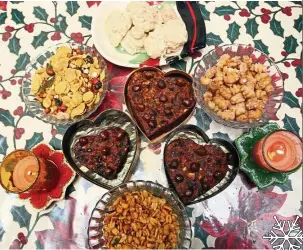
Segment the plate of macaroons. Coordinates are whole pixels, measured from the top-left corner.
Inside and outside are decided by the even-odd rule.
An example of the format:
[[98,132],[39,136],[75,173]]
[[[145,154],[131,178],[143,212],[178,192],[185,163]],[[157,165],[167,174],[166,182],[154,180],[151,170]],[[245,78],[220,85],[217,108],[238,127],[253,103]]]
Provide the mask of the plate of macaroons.
[[160,66],[172,63],[181,58],[188,56],[196,50],[205,47],[205,25],[201,14],[196,7],[194,2],[162,2],[158,4],[143,1],[137,2],[102,2],[96,10],[93,16],[92,25],[92,35],[95,46],[105,59],[117,65],[133,68],[137,68],[143,65],[152,66]]

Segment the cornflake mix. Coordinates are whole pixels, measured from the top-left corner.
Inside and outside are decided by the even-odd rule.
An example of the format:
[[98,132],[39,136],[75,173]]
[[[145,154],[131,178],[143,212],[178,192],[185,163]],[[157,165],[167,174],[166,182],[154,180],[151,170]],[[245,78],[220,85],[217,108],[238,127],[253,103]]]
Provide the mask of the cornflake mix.
[[42,105],[46,114],[50,114],[54,116],[58,119],[69,119],[83,114],[96,104],[100,102],[101,94],[103,90],[103,81],[105,78],[105,72],[100,66],[97,57],[92,57],[88,54],[84,54],[82,50],[78,49],[73,49],[66,46],[61,46],[56,50],[56,54],[51,57],[49,62],[46,67],[38,70],[36,72],[32,79],[31,88],[31,92]]
[[109,208],[110,212],[104,217],[104,236],[106,240],[106,248],[125,249],[144,249],[148,248],[169,249],[173,249],[177,246],[180,227],[177,219],[177,215],[173,212],[171,207],[166,204],[166,200],[154,196],[145,190],[141,191],[127,192],[115,200],[112,206]]
[[215,66],[206,71],[205,75],[201,79],[201,83],[206,86],[207,91],[203,96],[204,100],[210,108],[216,112],[218,116],[225,120],[235,120],[241,122],[246,122],[256,120],[261,118],[263,110],[273,89],[272,83],[270,75],[266,71],[266,66],[258,63],[254,64],[249,56],[236,56],[231,58],[229,54],[223,54],[220,58]]

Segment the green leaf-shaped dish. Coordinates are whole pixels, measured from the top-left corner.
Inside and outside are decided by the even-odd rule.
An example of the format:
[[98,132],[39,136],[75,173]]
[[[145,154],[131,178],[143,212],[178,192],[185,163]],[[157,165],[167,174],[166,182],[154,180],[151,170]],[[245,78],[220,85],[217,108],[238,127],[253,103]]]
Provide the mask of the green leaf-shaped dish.
[[292,171],[285,173],[271,172],[264,169],[260,167],[255,164],[252,158],[252,151],[254,144],[268,134],[281,128],[275,123],[268,123],[264,125],[264,126],[252,129],[248,132],[242,135],[235,140],[236,147],[240,156],[240,169],[247,174],[250,179],[261,189],[269,186],[275,184],[281,184],[285,183],[288,179],[288,175],[295,172],[300,166]]

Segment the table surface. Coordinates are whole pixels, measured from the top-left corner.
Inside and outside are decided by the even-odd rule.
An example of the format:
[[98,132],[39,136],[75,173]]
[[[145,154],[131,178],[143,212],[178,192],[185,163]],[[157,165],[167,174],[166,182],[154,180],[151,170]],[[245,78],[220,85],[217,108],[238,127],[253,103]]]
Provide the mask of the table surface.
[[[92,15],[100,2],[29,2],[25,3],[9,2],[0,2],[0,162],[7,153],[19,148],[29,148],[42,141],[49,143],[56,148],[60,148],[62,136],[66,128],[45,123],[33,117],[26,108],[20,97],[20,89],[25,67],[29,61],[48,47],[61,42],[73,41],[93,45],[90,31]],[[216,2],[200,3],[200,9],[206,22],[207,34],[207,47],[186,60],[182,60],[171,66],[192,73],[201,56],[218,44],[229,43],[237,43],[250,44],[262,50],[273,58],[282,72],[285,83],[285,95],[283,104],[277,114],[277,123],[281,126],[302,135],[302,116],[300,106],[302,99],[302,4],[293,2]],[[271,244],[261,237],[269,232],[274,224],[274,214],[280,219],[293,219],[300,214],[299,221],[302,225],[302,169],[290,176],[286,184],[260,190],[251,183],[246,176],[240,173],[229,187],[218,195],[203,202],[187,208],[193,227],[192,248],[212,247],[219,248],[268,248]],[[12,245],[19,232],[23,233],[29,241],[21,247],[25,248],[85,248],[87,240],[86,232],[89,216],[97,201],[106,190],[90,183],[78,176],[67,192],[66,199],[56,203],[46,211],[37,212],[29,205],[0,189],[0,248],[7,248]],[[143,142],[139,162],[132,179],[153,180],[167,186],[166,177],[154,171],[155,167],[163,167],[163,143],[152,147]],[[127,75],[131,70],[108,63],[111,74],[110,91],[98,112],[107,108],[126,109],[123,103],[123,88]],[[197,108],[196,112],[189,122],[204,128],[210,137],[217,137],[234,140],[244,131],[228,128],[210,120],[201,109]]]

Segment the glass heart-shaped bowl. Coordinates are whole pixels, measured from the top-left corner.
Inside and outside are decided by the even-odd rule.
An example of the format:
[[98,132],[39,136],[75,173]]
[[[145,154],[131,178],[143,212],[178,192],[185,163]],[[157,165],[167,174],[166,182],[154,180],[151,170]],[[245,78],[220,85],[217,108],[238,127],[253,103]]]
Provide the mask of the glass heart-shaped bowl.
[[191,223],[185,208],[181,201],[179,199],[177,195],[170,189],[166,188],[159,184],[149,181],[137,180],[124,183],[114,188],[103,195],[96,205],[92,212],[88,227],[88,242],[89,248],[94,249],[105,249],[106,244],[106,240],[103,234],[104,218],[109,212],[109,208],[117,198],[121,196],[126,192],[130,192],[142,190],[146,190],[155,196],[166,200],[168,205],[172,208],[174,213],[177,215],[178,221],[180,225],[180,231],[178,236],[179,240],[177,244],[176,248],[181,249],[189,249],[191,245],[192,232],[191,227]]
[[[54,46],[50,47],[45,51],[32,60],[25,70],[25,74],[22,80],[22,87],[21,91],[22,97],[28,109],[35,117],[48,123],[60,125],[69,125],[87,118],[96,111],[98,107],[103,101],[106,95],[108,87],[108,74],[107,65],[105,61],[99,52],[93,47],[87,46],[82,44],[74,43],[61,43]],[[97,57],[99,63],[99,67],[105,72],[105,77],[102,82],[103,90],[100,94],[100,100],[82,114],[73,118],[67,119],[57,119],[55,115],[45,114],[44,110],[41,104],[36,100],[36,96],[31,93],[31,79],[35,74],[37,70],[42,68],[46,66],[52,56],[55,55],[57,48],[62,47],[60,46],[65,46],[76,49],[80,49],[84,54],[88,54],[92,57]]]
[[[235,44],[229,45],[217,46],[202,57],[195,70],[194,75],[194,81],[193,85],[198,104],[202,107],[202,108],[213,120],[226,126],[236,128],[251,128],[260,126],[269,121],[276,119],[276,114],[282,103],[284,92],[284,83],[282,74],[276,64],[264,53],[260,50],[249,45]],[[264,108],[260,119],[249,122],[244,122],[225,120],[218,116],[216,112],[209,108],[203,97],[203,95],[207,90],[204,85],[200,83],[201,76],[204,76],[206,71],[216,65],[219,59],[224,54],[228,54],[232,57],[239,56],[244,56],[246,55],[253,59],[253,63],[259,63],[264,65],[267,69],[267,71],[271,77],[272,81],[273,90]]]

